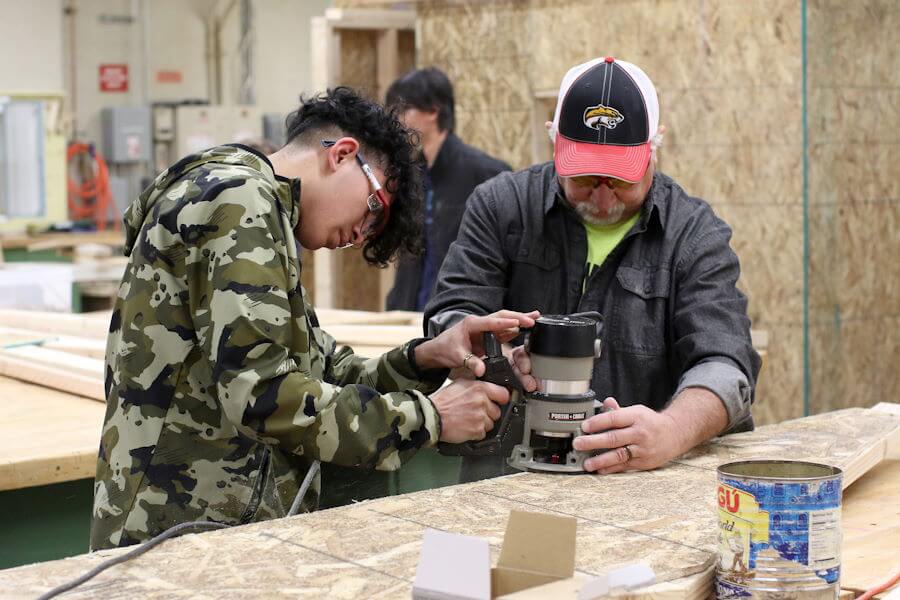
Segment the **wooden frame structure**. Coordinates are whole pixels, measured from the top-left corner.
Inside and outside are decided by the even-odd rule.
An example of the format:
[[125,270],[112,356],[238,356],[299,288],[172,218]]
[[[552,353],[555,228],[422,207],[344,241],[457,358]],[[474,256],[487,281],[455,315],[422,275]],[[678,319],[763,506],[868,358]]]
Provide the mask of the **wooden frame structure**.
[[[313,18],[311,24],[312,81],[314,89],[322,90],[342,84],[344,80],[342,74],[343,52],[342,38],[346,32],[368,31],[376,35],[376,61],[377,98],[382,102],[388,87],[400,74],[399,34],[404,31],[415,32],[415,11],[403,10],[352,9],[328,9],[324,16]],[[337,287],[342,278],[344,255],[324,249],[314,252],[314,282],[313,297],[317,308],[342,308]],[[378,274],[379,305],[371,307],[383,310],[385,296],[393,284],[395,269],[389,266]]]

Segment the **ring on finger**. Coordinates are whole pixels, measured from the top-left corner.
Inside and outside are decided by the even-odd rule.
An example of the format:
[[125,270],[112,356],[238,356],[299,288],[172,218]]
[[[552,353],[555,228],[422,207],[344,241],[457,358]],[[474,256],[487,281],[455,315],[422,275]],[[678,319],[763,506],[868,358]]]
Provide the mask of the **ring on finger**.
[[629,445],[627,445],[623,447],[627,455],[627,459],[624,462],[626,463],[632,460],[633,460],[634,457]]
[[474,358],[474,353],[470,352],[465,355],[465,356],[462,364],[463,368],[469,369],[468,364],[469,359]]

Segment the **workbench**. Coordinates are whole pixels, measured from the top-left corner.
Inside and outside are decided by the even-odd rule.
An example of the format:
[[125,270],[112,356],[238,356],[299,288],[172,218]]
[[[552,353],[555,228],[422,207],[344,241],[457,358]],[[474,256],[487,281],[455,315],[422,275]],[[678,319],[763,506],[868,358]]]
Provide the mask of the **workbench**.
[[93,400],[0,376],[0,491],[4,491],[63,482],[94,476],[105,405]]
[[[605,476],[523,473],[485,481],[381,499],[314,513],[174,539],[140,557],[112,568],[65,596],[69,598],[117,597],[170,598],[258,597],[263,598],[409,598],[424,530],[428,527],[489,539],[495,561],[511,508],[574,516],[578,521],[576,570],[584,576],[597,575],[617,564],[641,561],[651,565],[661,583],[638,598],[702,598],[710,594],[717,539],[716,466],[725,462],[755,458],[813,460],[844,468],[846,485],[876,466],[890,477],[898,467],[884,458],[896,456],[900,426],[900,406],[886,403],[872,409],[846,409],[718,438],[658,470]],[[879,555],[891,560],[852,562],[846,545],[842,585],[858,586],[863,579],[881,581],[896,567],[898,536],[888,533],[898,524],[897,501],[877,513],[888,521],[876,524],[870,505],[872,489],[883,494],[883,488],[863,481],[845,494],[849,503],[861,494],[861,510],[846,508],[849,544],[870,534],[879,537]],[[118,549],[0,571],[0,588],[5,596],[29,598],[77,576],[125,549]]]
[[[93,481],[105,405],[94,400],[0,376],[0,566],[9,566],[79,554],[87,551]],[[0,598],[4,595],[0,585]]]

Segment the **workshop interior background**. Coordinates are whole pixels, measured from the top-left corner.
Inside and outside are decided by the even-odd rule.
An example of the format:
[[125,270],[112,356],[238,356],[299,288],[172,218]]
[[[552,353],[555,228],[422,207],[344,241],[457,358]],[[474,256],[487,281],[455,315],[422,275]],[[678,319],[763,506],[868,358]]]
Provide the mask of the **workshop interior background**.
[[[611,55],[640,64],[657,86],[666,133],[660,166],[690,193],[706,200],[734,229],[733,245],[742,262],[741,287],[749,297],[753,328],[769,334],[755,411],[759,424],[850,406],[868,406],[893,398],[900,385],[900,181],[900,55],[897,51],[900,4],[893,0],[564,0],[383,2],[340,0],[0,0],[0,106],[40,105],[38,142],[26,146],[41,167],[32,206],[14,194],[8,146],[16,133],[10,107],[0,125],[1,161],[0,232],[10,232],[67,219],[65,147],[74,140],[102,145],[111,120],[133,113],[108,109],[137,108],[172,128],[153,122],[153,139],[141,149],[126,145],[120,158],[110,157],[110,184],[118,211],[128,204],[146,178],[196,145],[235,141],[239,135],[278,140],[280,124],[302,94],[339,83],[359,87],[375,98],[383,93],[385,79],[418,65],[445,69],[455,86],[459,137],[519,168],[551,158],[543,123],[551,115],[560,78],[570,66],[599,55]],[[384,273],[368,268],[350,254],[331,263],[304,254],[304,282],[314,296],[337,308],[379,310],[384,300],[362,290],[384,289]],[[413,11],[412,25],[397,28],[393,73],[377,60],[384,31],[328,24],[327,10]],[[323,266],[340,273],[333,281],[323,276]]]

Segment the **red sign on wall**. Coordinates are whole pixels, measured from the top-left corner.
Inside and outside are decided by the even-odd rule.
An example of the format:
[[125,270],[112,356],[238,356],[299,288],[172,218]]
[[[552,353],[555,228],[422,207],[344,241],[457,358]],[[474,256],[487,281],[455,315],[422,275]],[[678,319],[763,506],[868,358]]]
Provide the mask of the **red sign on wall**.
[[157,82],[162,83],[169,83],[176,84],[182,82],[182,72],[179,70],[161,70],[156,72],[156,78]]
[[99,88],[101,92],[128,92],[128,64],[101,64],[99,67]]

